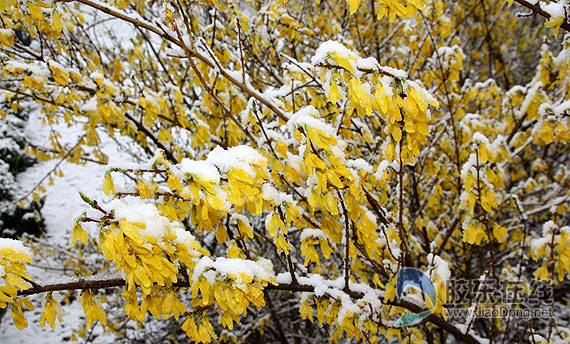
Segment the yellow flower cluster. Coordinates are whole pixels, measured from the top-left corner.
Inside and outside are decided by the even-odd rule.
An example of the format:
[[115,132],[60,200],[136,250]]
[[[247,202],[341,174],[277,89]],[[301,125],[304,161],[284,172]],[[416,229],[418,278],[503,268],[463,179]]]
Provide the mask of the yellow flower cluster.
[[10,30],[11,31],[4,30],[0,30],[0,46],[3,46],[10,47],[13,45],[14,41],[14,32]]
[[570,139],[570,122],[567,118],[562,118],[557,121],[554,117],[556,116],[549,116],[552,118],[545,117],[542,122],[542,126],[540,130],[536,132],[535,138],[535,142],[543,145],[547,145],[553,142],[563,143],[567,143]]
[[359,243],[363,245],[367,253],[371,257],[376,257],[376,259],[381,259],[380,254],[384,245],[380,245],[378,242],[379,237],[377,233],[378,228],[376,218],[369,212],[363,210],[355,204],[353,209],[358,209],[358,212],[353,212],[357,238]]
[[472,215],[475,211],[475,206],[478,202],[485,212],[490,213],[499,205],[494,192],[493,182],[500,182],[494,172],[485,164],[488,162],[495,162],[495,155],[487,149],[488,142],[481,142],[478,138],[481,137],[484,141],[487,139],[481,136],[475,137],[476,153],[471,154],[468,160],[463,167],[462,177],[464,178],[465,191],[462,197],[462,209],[469,205],[469,210]]
[[556,273],[560,282],[564,280],[566,273],[570,274],[570,226],[560,227],[552,220],[546,222],[543,226],[543,234],[541,238],[534,239],[531,245],[530,255],[536,262],[540,262],[541,257],[545,257],[543,263],[535,272],[535,278],[541,280],[553,280]]
[[[34,37],[37,35],[36,29],[48,35],[52,38],[60,34],[64,27],[62,20],[62,16],[60,14],[51,2],[47,1],[26,2],[26,6],[19,1],[12,0],[10,1],[0,1],[0,11],[6,11],[10,10],[12,16],[10,19],[16,22],[21,22],[36,28],[29,33]],[[9,27],[14,27],[13,23],[4,23],[9,25]],[[19,9],[16,11],[14,10],[14,6]]]
[[227,173],[228,177],[228,183],[222,188],[228,193],[228,200],[237,206],[243,206],[254,215],[259,215],[269,204],[264,203],[263,194],[259,187],[266,181],[267,175],[265,169],[267,166],[267,161],[263,159],[255,162],[251,165],[255,173],[252,175],[241,169],[237,168],[233,168]]
[[[328,91],[328,100],[334,103],[342,96],[337,84],[337,80],[344,80],[348,94],[350,108],[358,110],[359,116],[370,116],[374,113],[378,113],[385,124],[384,130],[391,138],[385,152],[386,159],[391,162],[400,154],[403,164],[409,163],[413,164],[420,152],[420,148],[429,134],[428,125],[431,120],[428,104],[438,108],[439,104],[422,86],[415,82],[407,80],[404,72],[380,66],[376,63],[372,65],[344,47],[340,45],[327,53],[324,62],[323,70],[330,75]],[[376,126],[382,126],[377,117],[373,119]],[[329,68],[341,69],[333,73]],[[396,149],[397,144],[401,144],[401,151]]]
[[[405,1],[401,0],[377,0],[379,7],[376,13],[377,19],[380,20],[386,15],[389,19],[390,23],[394,22],[396,18],[400,17],[408,19],[412,16],[416,15],[417,11],[423,11],[424,5],[429,2],[426,0],[409,0]],[[354,14],[358,8],[362,0],[347,0],[349,7],[350,14]]]
[[[317,321],[321,327],[326,322],[335,332],[333,337],[341,338],[345,335],[348,337],[354,337],[356,341],[367,338],[370,339],[370,335],[378,332],[378,325],[370,319],[369,314],[359,314],[349,310],[342,310],[343,306],[340,300],[331,299],[327,296],[322,297],[312,297],[301,301],[300,312],[302,319],[307,319],[313,322],[314,318],[312,303],[316,306],[317,314]],[[368,310],[371,308],[363,301],[359,301],[355,306],[359,311],[364,310]]]
[[319,118],[319,112],[311,105],[298,111],[289,121],[290,130],[300,144],[299,151],[303,153],[303,163],[299,165],[301,171],[310,178],[316,177],[316,184],[308,198],[308,202],[311,212],[321,209],[325,209],[333,215],[338,215],[339,211],[337,199],[333,190],[343,189],[347,184],[351,189],[356,187],[352,173],[346,168],[344,158],[344,142],[339,142],[335,136],[332,127]]
[[45,327],[46,321],[52,328],[55,328],[55,323],[56,317],[61,323],[63,319],[64,312],[60,305],[60,301],[55,298],[52,292],[48,292],[45,298],[42,303],[43,308],[42,313],[40,319],[40,323],[41,327]]
[[391,136],[394,143],[390,143],[386,152],[386,159],[391,162],[396,158],[396,150],[393,146],[402,142],[400,156],[403,164],[408,163],[413,164],[420,153],[420,148],[423,143],[425,138],[429,135],[428,126],[430,119],[427,110],[427,104],[438,107],[438,103],[433,99],[427,99],[422,94],[423,91],[419,85],[401,81],[403,90],[407,87],[407,96],[403,93],[393,93],[391,97],[387,96],[382,90],[383,86],[377,85],[375,96],[376,102],[376,108],[387,122],[388,127],[387,131]]
[[[207,309],[215,305],[218,312],[221,316],[220,321],[223,326],[233,330],[233,323],[239,321],[239,317],[247,314],[247,309],[251,303],[259,309],[265,305],[263,289],[270,284],[277,284],[273,276],[272,264],[267,260],[261,258],[256,262],[239,258],[231,258],[239,255],[239,250],[230,250],[228,258],[218,258],[215,262],[206,257],[199,262],[192,277],[192,291],[193,307]],[[182,328],[195,341],[208,342],[215,337],[207,318],[201,318],[199,326],[196,326],[196,317],[188,317]],[[200,293],[202,299],[196,299]]]
[[[261,308],[264,304],[264,288],[270,283],[275,283],[269,261],[254,262],[245,260],[243,252],[234,244],[228,253],[229,259],[198,268],[196,264],[203,264],[210,258],[198,259],[201,255],[208,255],[186,231],[184,241],[179,238],[183,231],[170,221],[182,220],[188,215],[197,229],[215,230],[218,241],[223,242],[227,240],[226,228],[219,222],[229,214],[228,204],[233,204],[239,212],[231,214],[243,240],[254,236],[246,216],[238,214],[244,210],[252,214],[260,214],[264,211],[282,205],[285,212],[284,220],[290,225],[299,219],[299,209],[293,204],[275,198],[280,194],[274,189],[265,191],[262,187],[267,178],[267,160],[250,148],[242,146],[226,150],[217,150],[205,160],[197,161],[185,159],[179,164],[172,165],[159,154],[152,168],[159,170],[166,168],[168,172],[166,192],[153,180],[137,179],[137,191],[145,198],[156,199],[156,214],[146,211],[129,210],[120,205],[111,212],[114,219],[101,231],[99,247],[107,259],[114,261],[117,270],[125,271],[127,286],[123,292],[126,313],[130,318],[143,322],[147,311],[157,318],[187,317],[181,328],[195,341],[208,342],[217,338],[205,313],[215,305],[220,315],[222,325],[231,329],[251,304]],[[194,274],[190,280],[192,291],[191,295],[193,310],[189,311],[179,298],[176,283],[182,271]],[[288,254],[290,248],[285,238],[288,229],[275,210],[270,227],[277,245]],[[219,265],[232,266],[236,264],[247,265],[249,271],[258,271],[253,274],[242,273],[239,269],[224,272]],[[116,193],[113,182],[109,173],[105,177],[104,188],[107,194]],[[163,225],[158,236],[156,232],[156,223],[149,217],[160,217]],[[90,309],[92,320],[101,315],[98,308]],[[141,219],[132,215],[143,213]],[[77,231],[76,238],[81,238],[81,232]]]
[[[321,223],[319,228],[326,234],[321,238],[314,240],[308,236],[302,239],[301,252],[305,257],[305,265],[311,261],[319,262],[316,246],[320,244],[323,253],[327,258],[332,250],[327,240],[326,235],[335,244],[340,244],[343,232],[347,229],[336,220],[340,216],[347,216],[355,225],[357,241],[363,245],[369,256],[381,259],[384,255],[379,250],[383,248],[377,241],[378,237],[376,221],[366,209],[367,201],[362,191],[364,187],[372,189],[367,180],[371,173],[372,168],[368,171],[364,168],[348,164],[345,158],[345,143],[337,138],[332,127],[319,117],[319,113],[312,105],[299,110],[289,121],[289,127],[299,144],[298,152],[303,154],[303,163],[298,168],[307,178],[307,183],[311,192],[307,197],[307,202],[311,213],[320,212]],[[348,70],[354,69],[349,61],[333,54],[337,63]],[[352,245],[349,251],[351,256],[357,254]],[[346,215],[340,205],[339,201],[344,203],[346,207]],[[269,230],[271,236],[274,232]]]
[[463,233],[463,241],[468,243],[472,245],[480,245],[483,240],[486,241],[490,240],[491,235],[500,243],[504,242],[507,235],[507,231],[506,228],[496,223],[493,224],[492,229],[485,227],[485,224],[478,220],[467,216],[464,222],[463,226],[465,229]]
[[[157,166],[162,166],[169,170],[168,180],[168,187],[176,197],[172,198],[167,202],[157,205],[162,214],[174,221],[184,219],[189,213],[191,221],[199,230],[216,231],[216,236],[219,242],[223,242],[227,240],[226,230],[220,222],[229,212],[227,205],[231,204],[245,210],[254,215],[259,215],[266,209],[271,208],[271,202],[264,199],[261,185],[267,180],[267,160],[253,149],[243,146],[238,146],[227,150],[219,149],[212,152],[207,160],[195,161],[185,158],[180,164],[172,165],[160,156],[157,162]],[[151,198],[160,192],[155,183],[139,180],[137,188],[143,198]],[[220,174],[225,172],[228,180],[220,183]]]
[[13,303],[14,299],[17,295],[19,290],[24,290],[29,289],[29,284],[25,281],[30,281],[33,279],[25,273],[26,267],[24,263],[28,263],[32,262],[31,251],[20,241],[4,238],[0,238],[0,277],[4,282],[0,289],[0,309],[6,308],[8,303]]
[[[140,321],[144,320],[146,311],[149,310],[154,316],[168,318],[172,313],[177,319],[180,313],[184,313],[186,309],[179,301],[176,293],[171,289],[178,280],[179,271],[193,268],[195,264],[195,258],[209,254],[194,239],[190,234],[170,223],[164,223],[160,235],[145,230],[147,224],[140,222],[133,222],[122,218],[101,231],[99,248],[108,260],[113,260],[117,269],[125,272],[127,285],[123,293],[126,302],[125,311],[129,317]],[[141,287],[142,301],[140,309],[136,287]],[[94,318],[99,318],[101,313],[96,309],[90,309]]]
[[[197,342],[210,343],[212,339],[217,339],[217,335],[216,335],[210,322],[207,316],[203,315],[198,318],[194,315],[187,317],[181,328],[189,337]],[[198,319],[198,325],[196,324]]]
[[102,325],[106,325],[106,316],[101,307],[99,300],[95,299],[90,291],[87,290],[82,293],[81,297],[81,301],[83,309],[85,313],[87,322],[87,327],[90,329],[94,321],[100,321]]
[[20,330],[22,330],[27,327],[28,323],[23,313],[24,304],[28,310],[34,310],[35,308],[29,300],[28,298],[24,297],[15,299],[12,305],[12,311],[11,315],[14,323],[16,327]]
[[[328,259],[333,251],[325,235],[320,231],[316,232],[308,232],[315,235],[307,235],[301,238],[301,254],[305,257],[304,266],[308,265],[311,261],[316,263],[317,265],[320,264],[319,256],[317,250],[316,251],[317,246],[320,246],[321,251],[325,259]],[[322,233],[322,235],[318,234]]]

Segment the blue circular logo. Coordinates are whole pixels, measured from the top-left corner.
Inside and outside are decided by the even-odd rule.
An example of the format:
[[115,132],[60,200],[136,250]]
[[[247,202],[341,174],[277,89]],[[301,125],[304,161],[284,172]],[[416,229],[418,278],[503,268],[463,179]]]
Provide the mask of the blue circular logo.
[[[401,300],[402,294],[406,287],[410,285],[415,287],[425,294],[431,302],[433,308],[437,303],[435,287],[430,279],[426,274],[419,270],[414,268],[402,268],[397,275],[396,288],[397,296],[398,300]],[[423,319],[432,313],[432,309],[419,313],[411,313],[406,310],[402,316],[396,321],[395,325],[400,327],[412,325],[419,323]]]

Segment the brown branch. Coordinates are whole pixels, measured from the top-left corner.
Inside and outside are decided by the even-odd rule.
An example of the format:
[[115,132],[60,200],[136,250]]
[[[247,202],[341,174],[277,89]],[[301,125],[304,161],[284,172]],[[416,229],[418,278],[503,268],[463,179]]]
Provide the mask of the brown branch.
[[[62,282],[58,282],[51,284],[44,284],[36,281],[37,285],[29,289],[17,292],[19,296],[31,295],[45,292],[69,290],[100,289],[118,287],[127,285],[124,279],[116,277],[97,279],[97,275],[90,278],[78,278],[73,280]],[[472,335],[463,333],[459,328],[435,314],[431,314],[425,319],[450,333],[459,341],[472,344],[479,344],[480,342]],[[268,285],[264,290],[274,290],[296,292],[314,292],[314,286],[295,283],[283,283],[275,285]],[[386,304],[407,309],[413,312],[418,313],[425,311],[422,307],[414,303],[404,300],[387,301]],[[364,293],[349,290],[345,293],[355,299],[364,298]],[[190,286],[189,280],[182,280],[173,286],[180,288],[186,288]]]
[[339,196],[345,222],[345,245],[344,268],[344,278],[345,282],[344,287],[344,291],[349,291],[350,267],[350,221],[345,203],[341,193],[338,189],[337,192]]
[[171,162],[178,163],[178,159],[174,155],[171,150],[168,149],[164,144],[159,141],[155,135],[151,133],[149,129],[148,129],[139,121],[138,121],[128,113],[125,113],[124,116],[129,120],[136,126],[137,130],[144,133],[156,146],[164,151],[166,156]]
[[440,257],[447,243],[460,220],[460,217],[456,215],[453,219],[451,223],[446,231],[443,236],[443,239],[439,246],[439,247],[436,252],[436,254]]
[[[380,69],[376,69],[362,68],[358,67],[357,70],[366,74],[369,74],[376,73],[390,77],[394,79],[401,79],[401,78],[395,75]],[[327,64],[326,64],[321,63],[316,65],[317,67],[321,67],[329,69],[345,69],[342,67],[337,65]]]
[[507,139],[506,140],[506,145],[509,145],[514,136],[522,126],[523,123],[526,119],[528,115],[528,113],[525,113],[517,122],[515,126],[510,133]]
[[124,279],[119,277],[113,278],[104,278],[100,279],[92,278],[85,278],[81,277],[71,281],[58,282],[51,284],[44,284],[40,282],[36,282],[36,286],[26,290],[20,290],[18,293],[19,296],[32,295],[47,292],[70,290],[98,289],[111,288],[113,287],[124,286],[126,283]]
[[35,100],[54,105],[54,106],[58,106],[66,108],[73,111],[74,109],[68,106],[63,105],[56,102],[50,99],[39,96],[34,93],[28,93],[15,89],[8,88],[3,86],[0,86],[0,90],[4,90],[7,91],[27,97],[35,99]]
[[168,172],[167,170],[159,169],[141,169],[125,168],[127,169],[119,168],[115,168],[115,167],[108,170],[111,172],[118,172],[125,173],[129,172],[142,173],[152,173],[159,174]]
[[372,207],[376,215],[380,218],[380,222],[386,225],[390,223],[387,218],[377,200],[371,195],[369,191],[364,188],[361,190],[364,192],[367,199],[369,203]]

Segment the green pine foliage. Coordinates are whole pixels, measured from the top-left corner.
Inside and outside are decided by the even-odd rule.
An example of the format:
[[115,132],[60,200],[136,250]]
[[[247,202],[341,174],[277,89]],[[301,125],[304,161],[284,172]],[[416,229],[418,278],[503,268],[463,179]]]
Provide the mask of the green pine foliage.
[[18,190],[17,191],[16,175],[22,172],[35,163],[36,159],[25,153],[25,147],[26,141],[23,133],[25,124],[27,120],[29,112],[29,108],[25,108],[14,110],[5,106],[1,109],[6,114],[6,118],[0,122],[0,237],[11,238],[19,238],[25,233],[37,236],[42,234],[46,228],[40,211],[44,203],[43,199],[26,203],[22,208],[15,203]]

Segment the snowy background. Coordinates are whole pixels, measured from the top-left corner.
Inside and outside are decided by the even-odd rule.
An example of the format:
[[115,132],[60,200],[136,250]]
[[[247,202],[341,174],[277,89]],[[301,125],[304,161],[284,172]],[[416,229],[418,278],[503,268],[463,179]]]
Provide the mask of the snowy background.
[[[53,185],[49,186],[44,182],[47,192],[41,196],[46,197],[42,212],[46,226],[46,232],[44,240],[47,244],[66,248],[70,246],[73,220],[88,208],[79,195],[80,191],[92,199],[103,200],[107,199],[102,190],[102,184],[107,166],[91,162],[80,165],[63,162],[59,167],[65,176],[54,179]],[[44,329],[40,328],[41,301],[45,295],[35,295],[30,298],[36,309],[25,313],[29,326],[21,332],[14,326],[9,310],[0,321],[0,340],[1,344],[24,343],[59,343],[70,340],[74,330],[78,330],[85,322],[85,317],[79,301],[63,306],[65,312],[63,324],[57,321],[54,330],[47,323]],[[136,35],[132,26],[102,13],[96,12],[86,7],[83,13],[87,23],[93,23],[87,29],[96,40],[95,44],[99,46],[112,46],[118,42],[125,48],[132,46],[130,39]],[[32,144],[39,147],[50,147],[49,135],[52,131],[60,133],[62,137],[58,140],[63,146],[72,147],[77,142],[82,131],[79,127],[69,127],[64,123],[50,126],[43,124],[41,111],[36,108],[30,114],[25,130],[25,137]],[[22,196],[30,191],[60,160],[40,161],[17,176],[17,188]],[[28,269],[29,275],[40,281],[56,279],[62,275],[62,266],[57,266],[58,262],[48,260],[32,262]],[[104,131],[99,131],[101,141],[100,148],[109,158],[109,163],[118,162],[122,165],[133,161],[133,157],[119,150],[116,140],[106,135]],[[101,325],[96,324],[92,336],[100,335]],[[103,338],[96,338],[93,343],[104,342]],[[72,276],[73,271],[68,271],[64,273]],[[116,138],[124,143],[124,138]],[[89,235],[93,237],[93,231]]]
[[[53,185],[48,186],[46,181],[45,204],[42,209],[42,213],[46,226],[46,233],[43,240],[46,244],[63,247],[69,247],[71,242],[71,232],[74,219],[87,209],[86,205],[79,196],[79,190],[93,199],[106,200],[101,188],[107,166],[88,161],[83,166],[64,162],[59,166],[65,176],[54,179]],[[40,326],[41,302],[43,295],[36,295],[30,298],[36,309],[30,312],[25,312],[28,322],[28,327],[20,332],[13,324],[9,310],[0,321],[0,342],[4,344],[21,343],[60,343],[66,340],[70,340],[74,330],[77,330],[86,322],[80,302],[74,302],[64,306],[65,315],[63,324],[56,322],[56,328],[52,329],[48,324],[43,330]],[[52,129],[62,134],[60,143],[65,146],[72,146],[78,141],[80,130],[76,127],[69,127],[65,124],[49,126],[42,124],[42,115],[38,108],[31,112],[25,130],[25,136],[28,141],[36,146],[49,147],[49,137]],[[16,189],[20,191],[20,195],[27,193],[57,164],[58,160],[51,161],[40,161],[17,176],[17,184]],[[29,274],[39,282],[59,278],[62,273],[62,266],[58,266],[59,262],[47,260],[35,260],[29,267]],[[132,156],[117,150],[117,143],[100,131],[102,141],[100,146],[111,162],[115,161],[123,163],[132,161]],[[73,272],[68,270],[64,273],[71,276]]]

